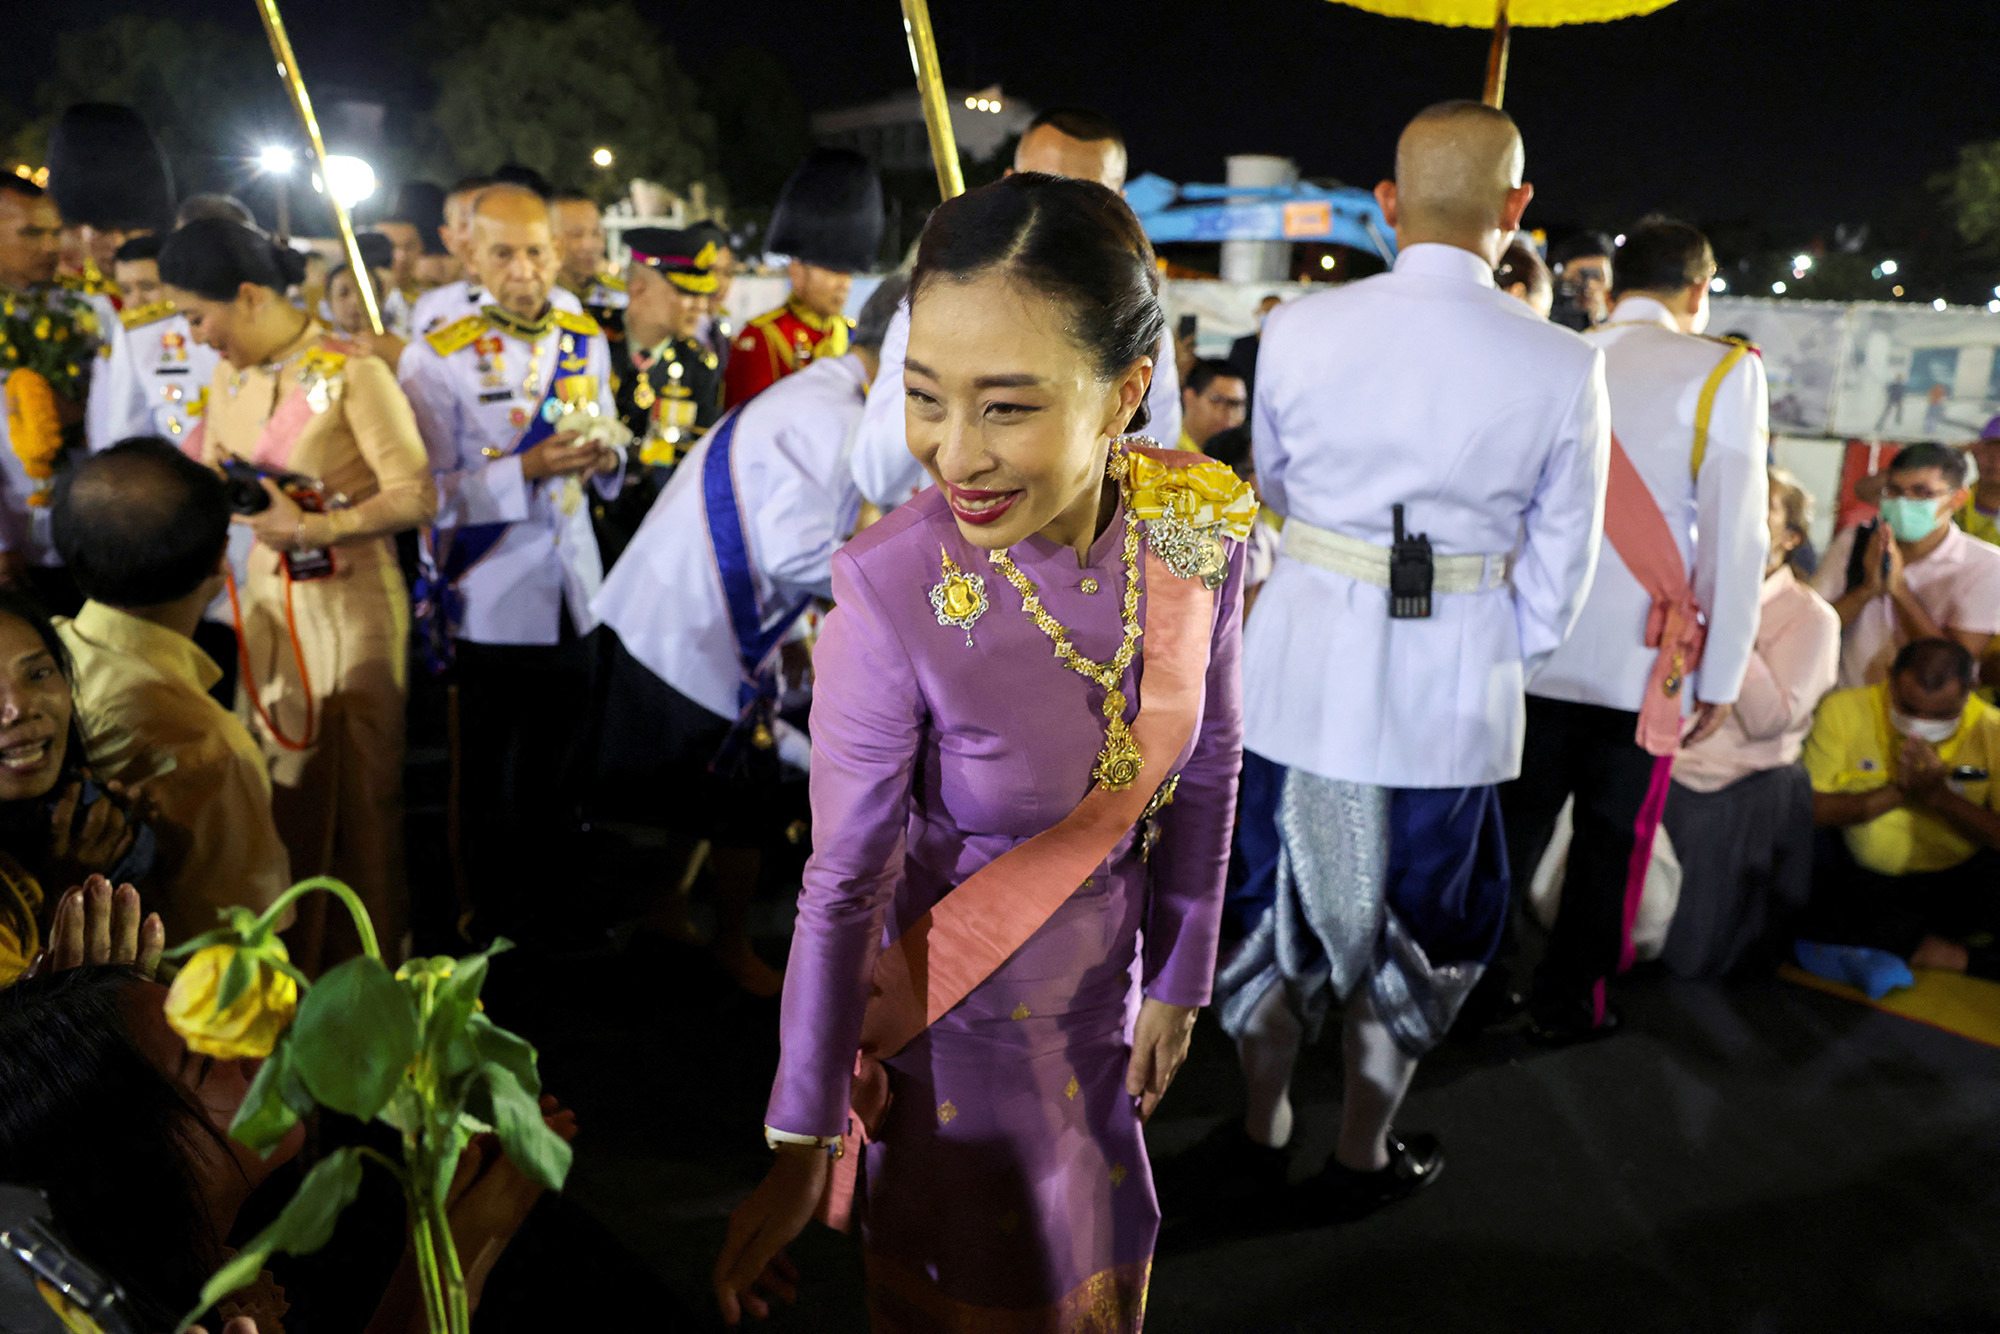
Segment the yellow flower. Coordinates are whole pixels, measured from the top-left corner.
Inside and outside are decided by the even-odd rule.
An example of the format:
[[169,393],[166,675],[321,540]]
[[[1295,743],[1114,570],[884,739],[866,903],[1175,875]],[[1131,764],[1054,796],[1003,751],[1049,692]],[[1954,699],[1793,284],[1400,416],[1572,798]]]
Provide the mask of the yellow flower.
[[37,320],[33,328],[33,337],[39,341],[44,341],[49,338],[51,327],[50,320],[45,316]]
[[1240,541],[1248,539],[1259,508],[1253,490],[1227,466],[1209,458],[1184,466],[1167,465],[1135,451],[1129,455],[1128,502],[1134,514],[1143,521],[1171,516],[1197,529],[1221,528],[1226,535]]
[[55,462],[61,450],[61,426],[52,386],[44,375],[26,368],[16,368],[5,376],[4,396],[8,418],[9,441],[29,478],[39,480],[53,477]]
[[[237,946],[224,944],[199,949],[187,962],[173,983],[164,1009],[169,1023],[183,1038],[191,1052],[220,1059],[267,1058],[297,1010],[299,988],[292,978],[259,959],[253,962],[252,984],[224,1011],[215,1006],[227,970],[239,951]],[[283,945],[273,938],[270,948],[284,958]]]

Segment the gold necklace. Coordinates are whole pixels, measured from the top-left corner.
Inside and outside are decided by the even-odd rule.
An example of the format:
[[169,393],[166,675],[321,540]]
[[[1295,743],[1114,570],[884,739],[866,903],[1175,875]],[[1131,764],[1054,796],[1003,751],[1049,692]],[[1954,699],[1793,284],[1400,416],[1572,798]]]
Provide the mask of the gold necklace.
[[[1125,538],[1122,555],[1126,582],[1121,614],[1123,638],[1117,651],[1107,664],[1086,659],[1075,649],[1066,630],[1041,603],[1035,585],[1022,573],[1003,549],[990,552],[989,561],[1021,595],[1023,610],[1053,643],[1056,658],[1106,691],[1102,706],[1107,736],[1093,769],[1093,777],[1108,790],[1121,791],[1133,785],[1143,768],[1144,759],[1123,718],[1127,700],[1121,688],[1143,632],[1138,617],[1140,586],[1138,568],[1139,522],[1129,503],[1125,507]],[[1114,454],[1107,473],[1123,478],[1122,454]]]

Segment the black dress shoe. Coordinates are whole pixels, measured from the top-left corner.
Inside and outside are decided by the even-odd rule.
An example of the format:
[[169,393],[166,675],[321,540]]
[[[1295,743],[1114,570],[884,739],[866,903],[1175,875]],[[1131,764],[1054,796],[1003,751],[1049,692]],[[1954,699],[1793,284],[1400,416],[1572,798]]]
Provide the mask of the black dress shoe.
[[[1290,1158],[1289,1149],[1266,1146],[1251,1139],[1240,1120],[1232,1116],[1189,1149],[1156,1165],[1154,1175],[1162,1213],[1164,1217],[1187,1218],[1221,1209],[1259,1213],[1277,1209],[1283,1201]],[[1235,1221],[1248,1225],[1260,1221],[1246,1216]]]
[[1436,1181],[1446,1164],[1440,1141],[1433,1135],[1416,1135],[1405,1141],[1392,1132],[1387,1139],[1389,1165],[1375,1171],[1350,1170],[1333,1159],[1302,1187],[1302,1201],[1308,1222],[1352,1222],[1408,1197]]
[[1488,970],[1467,996],[1450,1030],[1452,1035],[1462,1037],[1474,1035],[1508,1022],[1523,1012],[1529,1003],[1526,993],[1514,985],[1507,970],[1497,965]]
[[1606,1003],[1600,1017],[1582,1006],[1572,1005],[1532,1008],[1526,1034],[1532,1043],[1545,1048],[1556,1049],[1593,1041],[1616,1034],[1622,1026],[1622,1019],[1614,1008]]

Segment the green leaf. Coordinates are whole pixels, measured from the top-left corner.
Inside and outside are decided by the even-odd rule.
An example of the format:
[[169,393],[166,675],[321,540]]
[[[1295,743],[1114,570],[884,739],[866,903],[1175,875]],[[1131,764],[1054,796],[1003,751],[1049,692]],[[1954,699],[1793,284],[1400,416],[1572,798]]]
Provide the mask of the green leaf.
[[196,936],[180,945],[163,952],[163,959],[181,959],[212,945],[226,943],[238,943],[241,938],[238,932],[230,928],[219,928]]
[[291,1061],[311,1093],[321,1104],[364,1120],[372,1120],[387,1103],[417,1053],[417,1014],[409,991],[377,960],[361,955],[328,971],[303,999],[291,1032]]
[[215,1013],[220,1014],[236,1002],[249,988],[256,976],[255,961],[249,953],[239,949],[231,958],[223,976],[216,998]]
[[571,1166],[571,1147],[545,1124],[536,1096],[526,1091],[511,1071],[502,1066],[489,1064],[485,1072],[485,1084],[492,1108],[491,1122],[508,1158],[528,1176],[550,1190],[559,1192]]
[[435,1198],[442,1209],[460,1158],[474,1133],[465,1123],[465,1117],[459,1116],[454,1122],[436,1159],[434,1179],[431,1184]]
[[524,1039],[497,1026],[483,1014],[475,1013],[468,1022],[467,1030],[481,1061],[498,1065],[512,1073],[519,1084],[532,1097],[539,1097],[542,1087],[538,1070],[536,1049]]
[[444,1053],[475,1012],[475,1007],[487,976],[490,957],[512,947],[506,940],[497,940],[489,950],[455,961],[451,976],[438,987],[427,1026],[426,1042],[432,1053]]
[[363,1164],[358,1147],[340,1148],[313,1167],[281,1214],[203,1285],[199,1307],[184,1319],[179,1330],[185,1330],[210,1306],[254,1280],[274,1252],[302,1255],[316,1252],[330,1240],[339,1215],[355,1199],[361,1183]]
[[281,1042],[259,1071],[229,1129],[230,1136],[266,1158],[314,1105],[311,1094],[290,1065],[289,1044]]

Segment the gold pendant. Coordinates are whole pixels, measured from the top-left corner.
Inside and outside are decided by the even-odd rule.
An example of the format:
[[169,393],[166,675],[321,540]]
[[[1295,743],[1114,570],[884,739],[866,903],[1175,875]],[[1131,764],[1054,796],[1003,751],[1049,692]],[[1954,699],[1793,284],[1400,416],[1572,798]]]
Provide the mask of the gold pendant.
[[[1106,739],[1093,770],[1093,777],[1109,791],[1124,791],[1137,781],[1144,767],[1144,758],[1133,739],[1129,728],[1122,718],[1113,713],[1108,720]],[[1107,700],[1107,713],[1111,713],[1111,699],[1117,699],[1122,713],[1123,695],[1113,690]]]
[[962,571],[941,545],[942,580],[929,591],[929,600],[936,614],[938,624],[955,626],[966,631],[966,647],[973,648],[972,628],[989,606],[982,576]]
[[649,410],[656,401],[656,394],[649,381],[642,376],[635,387],[633,397],[634,406],[641,411]]

